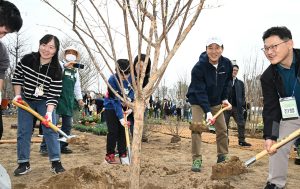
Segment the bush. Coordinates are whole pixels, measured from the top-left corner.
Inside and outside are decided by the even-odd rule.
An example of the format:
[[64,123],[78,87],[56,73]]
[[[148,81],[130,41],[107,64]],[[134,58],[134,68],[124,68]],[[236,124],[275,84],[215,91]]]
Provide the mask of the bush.
[[102,124],[96,124],[95,127],[92,127],[79,124],[73,126],[73,128],[81,132],[88,132],[92,133],[96,135],[107,135],[108,132],[107,127],[105,123],[100,123]]

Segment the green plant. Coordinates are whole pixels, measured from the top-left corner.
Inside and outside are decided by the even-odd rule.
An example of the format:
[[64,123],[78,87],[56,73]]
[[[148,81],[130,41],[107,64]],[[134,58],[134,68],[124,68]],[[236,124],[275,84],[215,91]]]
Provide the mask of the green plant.
[[73,125],[73,128],[81,132],[88,132],[92,133],[96,135],[106,135],[108,132],[107,127],[105,123],[100,123],[102,124],[96,124],[96,126],[95,127],[91,127],[80,124]]

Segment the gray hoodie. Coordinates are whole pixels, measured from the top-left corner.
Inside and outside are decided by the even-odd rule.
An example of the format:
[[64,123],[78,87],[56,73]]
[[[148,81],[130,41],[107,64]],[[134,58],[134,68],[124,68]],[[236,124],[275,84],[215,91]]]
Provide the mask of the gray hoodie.
[[10,64],[8,53],[6,48],[4,44],[0,41],[0,79],[4,79],[5,77],[5,73]]

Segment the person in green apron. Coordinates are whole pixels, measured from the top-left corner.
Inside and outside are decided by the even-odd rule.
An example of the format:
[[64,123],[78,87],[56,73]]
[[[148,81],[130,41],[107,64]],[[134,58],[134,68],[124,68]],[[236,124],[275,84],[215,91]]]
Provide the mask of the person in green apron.
[[[58,104],[56,110],[57,123],[60,116],[62,119],[62,125],[61,130],[67,134],[67,135],[71,135],[72,121],[74,105],[74,99],[76,99],[79,105],[82,107],[84,106],[83,97],[82,97],[80,81],[78,70],[78,63],[80,56],[79,52],[74,47],[70,46],[64,50],[64,60],[60,63],[63,71],[63,88],[59,99],[58,100]],[[72,150],[68,148],[68,143],[60,141],[61,149],[61,153],[68,154],[72,153]],[[47,149],[46,149],[44,144],[42,142],[40,151],[42,154],[47,153]]]

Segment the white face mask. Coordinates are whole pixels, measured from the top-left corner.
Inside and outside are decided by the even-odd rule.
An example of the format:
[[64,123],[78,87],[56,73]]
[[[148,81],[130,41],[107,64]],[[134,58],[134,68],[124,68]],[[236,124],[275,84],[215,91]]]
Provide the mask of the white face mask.
[[71,54],[67,54],[65,58],[67,61],[75,61],[77,59],[76,55]]

